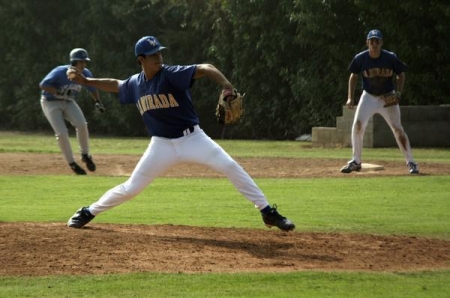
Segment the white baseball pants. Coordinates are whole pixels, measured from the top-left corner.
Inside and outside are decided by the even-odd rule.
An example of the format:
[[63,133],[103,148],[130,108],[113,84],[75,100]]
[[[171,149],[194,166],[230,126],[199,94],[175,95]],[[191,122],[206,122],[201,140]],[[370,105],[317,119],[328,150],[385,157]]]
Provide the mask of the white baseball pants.
[[60,149],[67,163],[71,163],[75,161],[73,154],[69,138],[69,133],[65,123],[65,119],[69,121],[76,130],[76,135],[80,148],[82,154],[89,153],[89,134],[86,120],[82,111],[76,102],[72,100],[67,100],[47,101],[43,96],[40,101],[43,112],[53,129]]
[[135,197],[157,177],[178,164],[185,163],[195,163],[204,165],[225,175],[232,183],[238,191],[250,201],[260,210],[269,205],[268,201],[263,193],[243,168],[234,160],[215,142],[208,136],[204,132],[199,126],[195,126],[194,131],[188,135],[174,139],[170,139],[158,137],[152,137],[149,145],[127,181],[109,190],[96,202],[90,205],[89,210],[93,215],[97,215]]
[[373,115],[377,113],[382,116],[390,127],[393,133],[399,147],[404,156],[406,163],[414,161],[408,137],[403,128],[401,122],[401,114],[399,105],[389,106],[391,107],[384,107],[384,102],[380,97],[372,95],[363,90],[359,103],[357,107],[352,129],[353,160],[361,164],[361,159],[364,135],[368,122]]

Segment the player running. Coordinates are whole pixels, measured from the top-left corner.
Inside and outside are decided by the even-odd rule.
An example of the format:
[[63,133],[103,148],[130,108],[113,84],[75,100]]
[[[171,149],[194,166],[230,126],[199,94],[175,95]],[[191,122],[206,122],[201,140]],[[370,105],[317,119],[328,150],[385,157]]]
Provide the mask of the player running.
[[[54,131],[59,147],[71,169],[78,175],[86,175],[86,171],[75,162],[69,138],[69,134],[64,120],[69,121],[75,128],[77,137],[81,152],[81,159],[86,165],[89,171],[96,171],[96,166],[89,152],[89,134],[86,120],[82,111],[75,100],[82,88],[81,85],[69,80],[66,73],[70,66],[75,67],[87,77],[92,77],[92,73],[86,68],[87,61],[90,61],[87,51],[81,48],[76,48],[71,51],[69,56],[71,65],[61,65],[56,67],[48,73],[40,83],[39,86],[42,90],[41,95],[41,106],[45,116],[49,122]],[[95,102],[98,110],[103,111],[104,108],[100,101],[99,93],[95,87],[87,87]]]
[[295,228],[294,223],[278,213],[275,205],[271,207],[263,193],[244,169],[201,129],[199,125],[199,119],[193,105],[190,89],[196,80],[202,77],[206,77],[217,83],[225,90],[233,91],[233,86],[221,72],[211,64],[183,65],[172,66],[163,64],[163,58],[161,50],[165,49],[155,37],[147,36],[140,39],[135,46],[135,55],[142,71],[125,80],[85,78],[79,70],[75,69],[68,72],[68,76],[75,72],[74,80],[83,85],[94,87],[104,91],[118,93],[121,104],[135,104],[142,116],[145,126],[152,137],[149,145],[127,181],[107,191],[99,200],[87,207],[80,208],[68,221],[68,227],[82,228],[96,216],[135,197],[157,177],[176,165],[183,163],[195,163],[204,165],[224,174],[232,182],[236,189],[260,210],[264,223],[269,227],[275,226],[284,231],[289,231]]
[[[352,135],[353,157],[351,161],[341,169],[341,173],[348,173],[361,170],[361,158],[364,133],[369,120],[375,113],[379,113],[385,120],[392,130],[398,145],[404,156],[410,173],[415,174],[419,173],[418,167],[414,160],[408,137],[403,128],[401,122],[400,108],[398,104],[385,107],[386,102],[383,99],[383,95],[390,94],[396,94],[399,98],[405,83],[405,76],[404,71],[408,68],[394,53],[381,49],[383,42],[383,38],[382,33],[378,30],[372,30],[367,34],[366,44],[368,49],[356,55],[351,63],[349,67],[350,75],[348,85],[348,98],[346,105],[349,109],[353,109],[354,105],[354,94],[359,75],[362,75],[363,85],[363,91],[356,111],[352,129]],[[396,82],[395,86],[393,81],[395,76]]]

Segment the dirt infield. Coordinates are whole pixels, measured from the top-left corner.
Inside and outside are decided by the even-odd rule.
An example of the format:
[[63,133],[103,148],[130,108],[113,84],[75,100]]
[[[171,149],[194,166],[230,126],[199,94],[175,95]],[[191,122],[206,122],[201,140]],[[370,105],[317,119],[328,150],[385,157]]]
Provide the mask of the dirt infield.
[[[24,275],[29,276],[72,274],[95,274],[141,272],[183,272],[187,273],[202,272],[287,272],[307,270],[409,271],[450,268],[450,241],[407,236],[382,236],[335,233],[311,233],[299,232],[285,233],[278,230],[215,228],[165,225],[121,225],[92,223],[87,228],[79,230],[67,228],[64,223],[12,223],[0,222],[0,276]],[[386,170],[355,173],[348,175],[338,173],[343,161],[329,160],[307,160],[283,158],[246,158],[237,160],[254,177],[341,177],[346,180],[356,176],[392,176],[409,175],[404,163],[370,161],[383,166]],[[0,158],[0,175],[71,175],[70,169],[64,165],[62,157],[58,154],[21,154],[1,153]],[[140,156],[99,155],[94,157],[99,169],[93,175],[116,176],[129,175]],[[199,166],[185,165],[169,170],[165,177],[221,177],[221,175]],[[422,163],[420,167],[421,175],[450,175],[450,165]]]
[[[252,177],[287,178],[316,177],[336,177],[349,178],[357,176],[396,176],[409,175],[405,162],[381,161],[370,161],[370,163],[382,165],[385,170],[377,171],[355,172],[348,175],[340,173],[339,169],[346,164],[346,160],[326,159],[315,160],[311,159],[285,158],[235,158]],[[0,153],[0,175],[69,175],[73,173],[65,163],[61,154]],[[97,155],[93,157],[97,165],[97,171],[88,175],[114,176],[129,176],[139,159],[141,155]],[[222,175],[202,166],[186,164],[172,169],[163,176],[170,177],[223,177]],[[450,175],[450,164],[419,163],[420,175]]]

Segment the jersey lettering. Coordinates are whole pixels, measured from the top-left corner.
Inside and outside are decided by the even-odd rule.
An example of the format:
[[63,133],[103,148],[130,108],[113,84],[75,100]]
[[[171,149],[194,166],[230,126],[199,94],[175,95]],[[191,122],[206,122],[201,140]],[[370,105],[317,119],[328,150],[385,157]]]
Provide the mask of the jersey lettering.
[[168,108],[170,106],[167,98],[164,94],[160,94],[159,97],[161,101],[164,108]]
[[178,102],[175,99],[172,94],[169,93],[167,97],[165,94],[153,95],[147,95],[140,98],[136,105],[142,116],[146,111],[164,108],[168,108],[177,107],[179,106]]
[[370,69],[363,71],[362,75],[367,78],[380,77],[392,77],[394,73],[392,69],[380,68],[374,68]]
[[154,95],[153,98],[155,105],[156,109],[162,108],[164,107],[163,105],[159,99],[157,95]]
[[169,93],[168,96],[169,94],[169,103],[171,107],[178,107],[179,105],[177,101],[175,99],[172,94]]

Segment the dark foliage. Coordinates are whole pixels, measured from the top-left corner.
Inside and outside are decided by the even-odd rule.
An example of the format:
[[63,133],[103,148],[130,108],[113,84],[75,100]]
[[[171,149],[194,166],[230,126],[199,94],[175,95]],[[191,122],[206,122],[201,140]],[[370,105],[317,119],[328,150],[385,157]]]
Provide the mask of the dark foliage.
[[[0,129],[28,131],[51,130],[40,108],[38,83],[56,65],[67,64],[70,50],[76,47],[87,48],[92,61],[88,66],[95,76],[124,79],[141,70],[134,57],[134,43],[143,35],[154,35],[169,48],[163,55],[167,64],[211,63],[223,71],[239,91],[247,93],[245,104],[246,113],[240,123],[224,129],[215,122],[214,110],[221,88],[203,78],[195,83],[193,90],[194,102],[202,121],[202,126],[213,138],[280,139],[292,139],[303,133],[310,133],[313,126],[334,126],[336,117],[341,115],[347,95],[348,65],[354,55],[365,48],[365,34],[369,29],[378,28],[385,33],[384,48],[395,52],[409,66],[402,104],[415,105],[450,104],[448,78],[450,63],[448,52],[450,40],[450,4],[443,0],[424,1],[418,0],[390,1],[334,0],[221,0],[202,1],[195,0],[66,0],[62,6],[60,0],[0,0],[0,58],[4,74],[0,79]],[[100,93],[108,112],[101,114],[95,113],[94,106],[87,92],[83,92],[78,102],[88,118],[91,134],[145,136],[146,132],[135,107],[119,105],[116,94]]]

